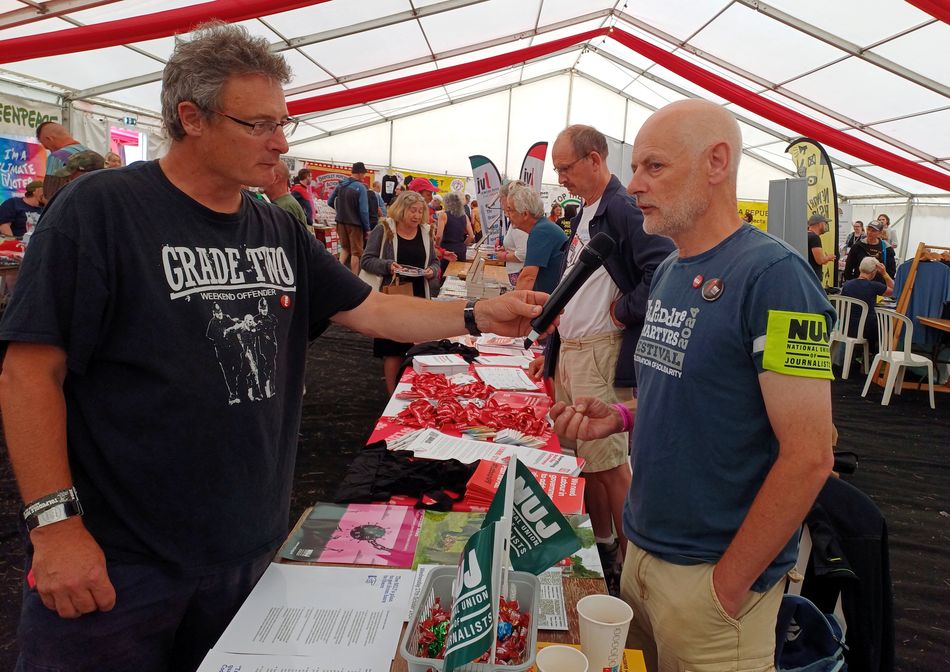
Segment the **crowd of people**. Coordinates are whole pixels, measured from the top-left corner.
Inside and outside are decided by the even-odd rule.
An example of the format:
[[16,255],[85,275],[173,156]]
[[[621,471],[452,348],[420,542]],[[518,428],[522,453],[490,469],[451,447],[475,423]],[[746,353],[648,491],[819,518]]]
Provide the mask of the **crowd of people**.
[[[491,299],[432,302],[446,260],[461,259],[480,232],[477,203],[453,193],[438,199],[432,182],[420,177],[397,187],[385,211],[360,161],[331,194],[344,254],[336,260],[299,224],[313,221],[312,175],[304,169],[292,181],[283,160],[293,126],[282,92],[291,75],[284,57],[240,27],[214,22],[178,43],[162,74],[162,117],[172,145],[164,157],[55,186],[61,192],[45,208],[21,268],[21,283],[0,324],[5,349],[0,394],[9,454],[22,496],[27,569],[35,584],[23,591],[19,669],[196,669],[285,539],[308,346],[332,322],[372,337],[390,389],[409,344],[464,334],[526,335],[549,293],[599,232],[610,234],[616,250],[568,303],[529,373],[550,380],[556,403],[550,413],[561,445],[584,459],[585,499],[599,548],[635,614],[627,646],[644,650],[648,670],[771,669],[779,600],[796,552],[798,530],[831,468],[830,365],[827,336],[835,316],[809,263],[786,244],[738,220],[736,187],[742,140],[736,119],[718,104],[688,99],[661,108],[643,124],[633,145],[633,179],[626,186],[608,169],[606,136],[591,126],[570,125],[555,137],[551,158],[560,184],[583,201],[577,212],[545,207],[537,193],[518,181],[506,184],[499,199],[512,225],[499,252],[516,290]],[[874,279],[889,262],[874,222],[852,248],[863,291],[879,291]],[[38,135],[71,179],[89,169],[89,151],[53,125]],[[783,354],[791,345],[790,319],[806,327],[814,354],[804,366],[788,366]],[[247,185],[263,189],[273,206],[248,194]],[[31,185],[31,203],[43,197],[46,182]]]

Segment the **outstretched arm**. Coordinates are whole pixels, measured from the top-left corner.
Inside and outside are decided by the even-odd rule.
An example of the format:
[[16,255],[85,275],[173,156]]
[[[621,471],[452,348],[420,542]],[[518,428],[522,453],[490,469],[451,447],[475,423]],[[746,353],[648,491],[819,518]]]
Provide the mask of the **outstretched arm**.
[[[467,333],[463,316],[464,301],[439,302],[410,297],[389,295],[373,292],[357,308],[335,314],[333,321],[370,336],[386,338],[401,342],[423,342]],[[530,321],[539,314],[549,295],[539,292],[514,291],[488,299],[479,300],[474,307],[475,320],[480,331],[512,336],[527,335],[531,329]],[[553,331],[554,325],[547,331]]]

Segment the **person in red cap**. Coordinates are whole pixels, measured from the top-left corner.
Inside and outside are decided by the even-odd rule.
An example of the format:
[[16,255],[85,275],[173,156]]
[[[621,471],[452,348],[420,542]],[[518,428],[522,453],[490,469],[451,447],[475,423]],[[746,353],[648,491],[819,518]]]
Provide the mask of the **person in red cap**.
[[412,179],[408,186],[409,190],[414,191],[422,195],[427,205],[427,209],[433,198],[433,195],[437,192],[437,188],[427,179],[422,177],[417,177]]

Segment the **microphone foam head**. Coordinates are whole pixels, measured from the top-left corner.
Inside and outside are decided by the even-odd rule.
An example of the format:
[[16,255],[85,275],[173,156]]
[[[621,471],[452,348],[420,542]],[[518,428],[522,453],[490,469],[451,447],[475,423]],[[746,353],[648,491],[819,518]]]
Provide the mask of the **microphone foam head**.
[[600,232],[591,238],[590,243],[582,250],[582,255],[591,255],[597,259],[601,264],[611,255],[615,248],[615,242],[606,232]]

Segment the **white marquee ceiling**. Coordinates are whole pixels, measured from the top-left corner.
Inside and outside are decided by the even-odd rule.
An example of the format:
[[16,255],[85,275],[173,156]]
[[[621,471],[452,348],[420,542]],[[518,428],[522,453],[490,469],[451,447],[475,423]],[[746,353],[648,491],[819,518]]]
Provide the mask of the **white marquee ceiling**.
[[[477,60],[611,24],[797,111],[893,153],[950,175],[950,27],[902,0],[635,0],[608,2],[596,0],[335,0],[241,23],[285,54],[295,73],[287,91],[289,101]],[[293,139],[293,155],[411,167],[434,172],[468,173],[467,155],[485,153],[511,174],[531,142],[552,138],[567,123],[591,123],[612,136],[630,143],[651,109],[690,95],[726,102],[612,40],[598,39],[531,62],[444,86],[344,109],[308,115]],[[151,114],[159,110],[159,76],[175,41],[170,37],[94,51],[9,63],[0,68],[0,85],[28,85],[55,92],[68,99],[104,103]],[[0,0],[0,40],[135,16],[195,4],[187,0],[49,0],[45,4],[24,0]],[[789,173],[793,167],[783,148],[798,133],[728,104],[741,121],[745,145],[744,180],[757,184]],[[841,195],[928,194],[939,190],[827,148],[837,166],[838,190]],[[3,28],[26,13],[35,15],[37,4],[49,9],[72,9],[61,16]],[[544,180],[556,181],[550,165]]]

